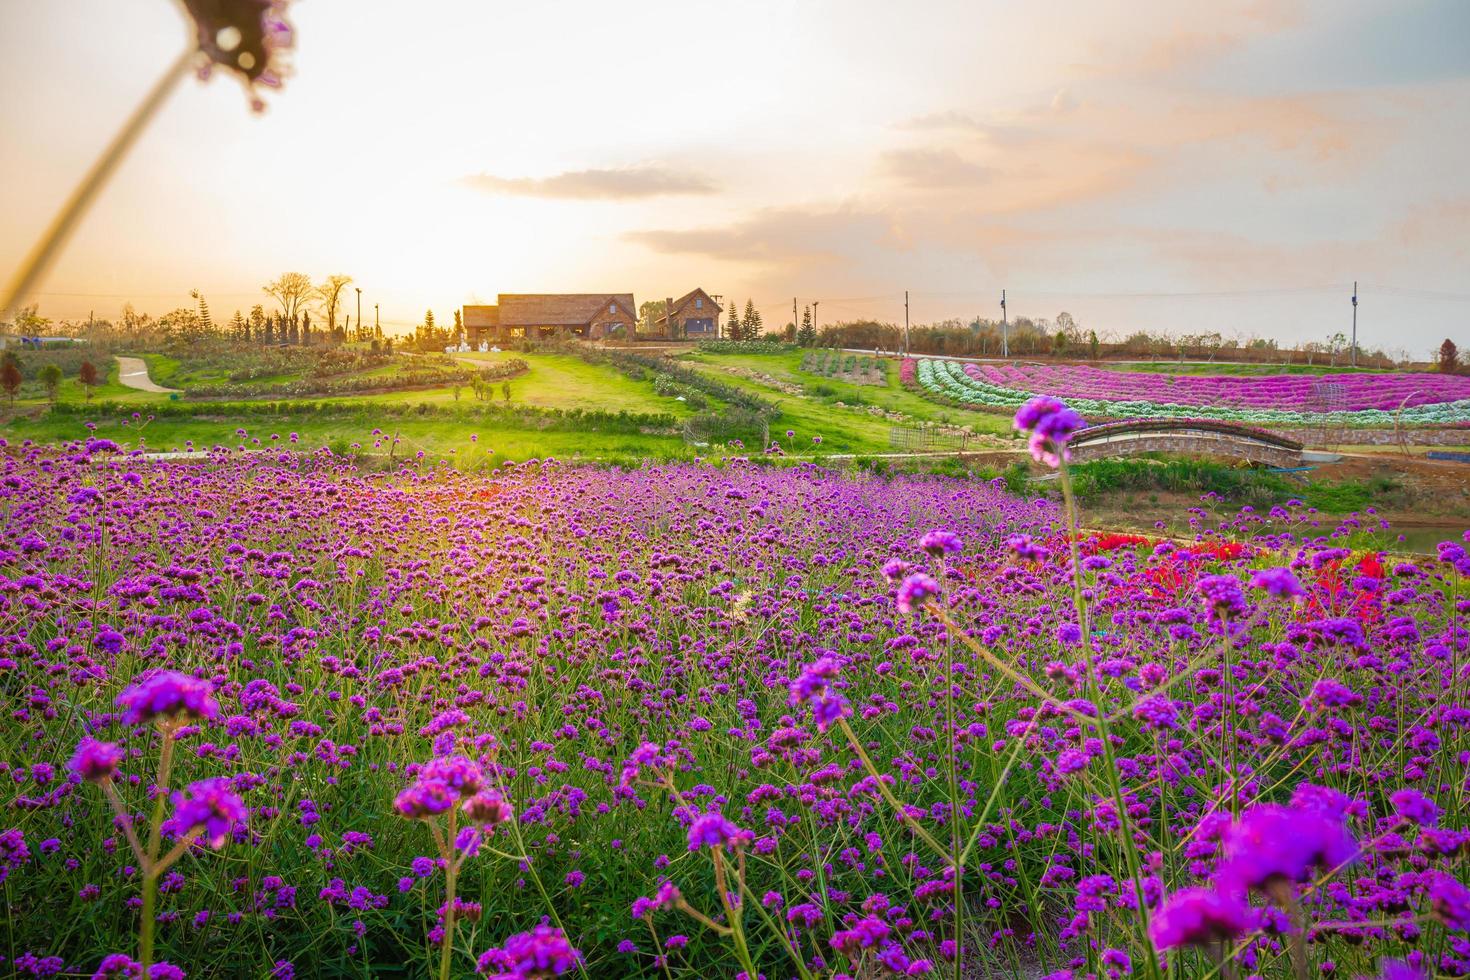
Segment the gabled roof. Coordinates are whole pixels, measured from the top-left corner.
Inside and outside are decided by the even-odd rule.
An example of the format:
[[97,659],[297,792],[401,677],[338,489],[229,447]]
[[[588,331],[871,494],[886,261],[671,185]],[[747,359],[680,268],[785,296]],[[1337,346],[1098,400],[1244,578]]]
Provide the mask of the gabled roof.
[[[686,307],[691,306],[695,297],[700,297],[707,301],[710,307],[716,314],[722,311],[722,307],[712,299],[708,293],[701,288],[697,287],[672,302],[672,315],[680,315]],[[660,313],[653,322],[658,323],[666,321],[666,313]]]
[[636,309],[632,293],[622,294],[503,294],[499,296],[499,324],[509,326],[572,326],[590,324],[600,317],[609,306],[615,304],[629,316],[636,319]]

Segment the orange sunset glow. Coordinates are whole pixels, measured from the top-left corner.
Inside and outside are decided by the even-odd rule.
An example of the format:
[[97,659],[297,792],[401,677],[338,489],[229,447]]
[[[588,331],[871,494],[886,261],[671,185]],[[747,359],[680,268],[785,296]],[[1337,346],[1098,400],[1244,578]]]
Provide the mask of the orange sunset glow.
[[[116,313],[124,302],[160,314],[199,289],[228,312],[260,301],[259,285],[286,269],[350,272],[394,330],[501,292],[623,288],[659,300],[696,282],[789,319],[791,296],[821,300],[824,318],[901,320],[907,288],[915,321],[996,315],[1000,288],[1009,289],[1013,310],[1051,317],[1063,309],[1107,331],[1211,329],[1312,340],[1341,324],[1353,280],[1363,280],[1364,318],[1384,344],[1416,353],[1465,317],[1470,243],[1470,73],[1468,8],[1453,2],[1003,3],[784,2],[495,5],[447,0],[414,7],[372,0],[313,0],[295,6],[291,73],[257,118],[229,78],[181,86],[97,202],[34,298],[53,320]],[[14,267],[93,157],[187,37],[179,9],[155,0],[74,0],[3,6],[0,266]]]

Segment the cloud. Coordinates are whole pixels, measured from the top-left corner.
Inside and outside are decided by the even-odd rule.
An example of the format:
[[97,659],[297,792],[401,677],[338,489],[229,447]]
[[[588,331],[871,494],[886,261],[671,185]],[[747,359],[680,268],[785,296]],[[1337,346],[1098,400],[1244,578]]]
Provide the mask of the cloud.
[[627,167],[568,171],[547,177],[506,177],[483,173],[462,178],[464,185],[487,192],[545,198],[585,200],[630,200],[673,195],[705,195],[714,193],[719,189],[707,176],[693,172],[676,170],[658,165],[639,165]]
[[694,255],[721,260],[745,262],[841,262],[860,247],[904,247],[906,238],[890,214],[851,206],[826,209],[766,209],[732,225],[681,230],[645,230],[626,233],[625,239],[660,253]]
[[1107,77],[1151,78],[1190,72],[1217,62],[1250,43],[1284,33],[1302,23],[1305,9],[1301,0],[1227,0],[1212,7],[1207,19],[1210,26],[1201,28],[1197,9],[1167,1],[1154,12],[1139,12],[1136,21],[1151,25],[1141,30],[1133,30],[1094,43],[1088,71],[1092,74]]
[[965,158],[953,149],[914,148],[888,151],[879,160],[880,173],[906,186],[921,189],[949,189],[971,187],[985,182],[995,175],[994,169]]

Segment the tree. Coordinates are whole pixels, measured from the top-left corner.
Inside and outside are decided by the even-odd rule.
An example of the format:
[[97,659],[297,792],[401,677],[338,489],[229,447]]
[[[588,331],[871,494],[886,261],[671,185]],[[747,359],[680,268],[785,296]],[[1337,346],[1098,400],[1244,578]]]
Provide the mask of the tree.
[[1347,342],[1346,336],[1342,332],[1338,332],[1328,337],[1326,344],[1326,349],[1329,355],[1331,365],[1335,366],[1336,357],[1342,352]]
[[733,298],[729,306],[727,327],[726,332],[728,339],[735,341],[741,341],[744,337],[744,329],[739,310]]
[[249,327],[242,314],[238,308],[235,312],[230,325],[231,334],[236,340],[245,341],[249,341]]
[[1095,330],[1089,332],[1088,339],[1090,359],[1097,360],[1099,356],[1099,350],[1100,346],[1097,334]]
[[330,275],[314,290],[322,302],[327,318],[329,336],[335,336],[336,326],[336,317],[339,306],[340,294],[345,287],[353,282],[352,277],[344,275]]
[[511,387],[508,380],[502,382],[501,390],[504,401],[509,402],[511,398]]
[[249,326],[246,336],[246,340],[253,339],[259,342],[269,343],[270,339],[267,329],[267,320],[263,308],[259,303],[252,307],[249,317]]
[[13,403],[19,391],[23,379],[18,358],[12,351],[6,351],[4,355],[0,360],[0,386],[5,392],[9,400]]
[[210,334],[214,332],[214,326],[207,302],[201,291],[193,288],[190,292],[191,297],[197,300],[198,308],[198,322],[201,332],[205,334]]
[[[37,304],[33,304],[27,307],[22,307],[16,310],[12,323],[13,330],[22,336],[33,336],[40,335],[51,322],[49,318],[39,316]],[[5,312],[0,309],[0,316]]]
[[86,397],[89,401],[93,395],[93,389],[99,384],[99,377],[97,369],[89,360],[84,360],[79,367],[79,379],[86,391]]
[[453,314],[454,318],[454,324],[453,335],[451,338],[451,344],[457,346],[461,341],[463,334],[463,330],[462,313],[460,309],[456,309]]
[[810,305],[803,311],[802,323],[796,337],[796,342],[802,347],[811,347],[815,345],[816,337]]
[[283,274],[276,280],[262,287],[263,291],[275,299],[281,307],[281,312],[288,318],[295,316],[316,291],[307,275],[297,272],[289,272]]
[[1056,333],[1053,342],[1053,351],[1059,355],[1065,354],[1069,341],[1068,335],[1065,329],[1059,329]]
[[1458,352],[1457,347],[1450,339],[1446,338],[1440,347],[1438,353],[1438,368],[1441,373],[1452,374],[1458,370]]
[[647,300],[639,304],[638,313],[638,331],[647,334],[654,333],[656,320],[662,315],[664,303],[660,301]]
[[748,298],[742,319],[742,340],[758,340],[763,330],[762,318],[760,312],[755,308],[752,300]]
[[62,378],[61,368],[55,362],[43,366],[38,373],[38,378],[46,388],[48,399],[54,403],[57,399]]

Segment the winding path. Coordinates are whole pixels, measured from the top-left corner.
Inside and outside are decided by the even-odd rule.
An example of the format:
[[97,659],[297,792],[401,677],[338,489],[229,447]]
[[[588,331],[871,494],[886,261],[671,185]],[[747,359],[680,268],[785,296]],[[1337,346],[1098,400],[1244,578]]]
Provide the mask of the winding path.
[[178,393],[178,390],[161,386],[153,382],[149,375],[146,362],[140,358],[117,355],[116,359],[119,369],[119,382],[126,387],[146,392],[163,394]]

